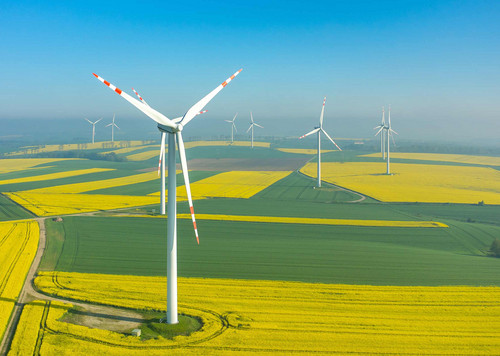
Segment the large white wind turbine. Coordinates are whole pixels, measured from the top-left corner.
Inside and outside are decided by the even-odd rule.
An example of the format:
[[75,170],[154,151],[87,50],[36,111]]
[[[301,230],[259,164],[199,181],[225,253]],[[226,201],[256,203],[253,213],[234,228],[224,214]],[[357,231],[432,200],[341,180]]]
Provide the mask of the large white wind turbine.
[[[168,133],[168,207],[167,230],[167,309],[166,322],[170,324],[178,324],[177,297],[177,232],[176,209],[176,141],[178,146],[180,161],[184,179],[189,206],[197,242],[199,243],[199,239],[196,224],[190,188],[186,156],[184,144],[181,133],[184,127],[232,80],[241,72],[241,68],[229,78],[195,104],[181,117],[171,120],[145,103],[143,100],[137,100],[105,80],[94,73],[94,76],[157,123],[158,128],[162,134],[161,149],[164,155],[165,149],[165,137]],[[162,178],[162,184],[164,187],[164,175]],[[163,169],[166,161],[162,160]]]
[[389,137],[392,137],[393,142],[395,145],[393,134],[398,134],[396,131],[392,130],[391,125],[391,121],[390,114],[391,108],[389,105],[388,122],[384,128],[386,132],[386,136],[387,140],[386,142],[387,156],[387,169],[386,174],[390,176],[390,142]]
[[385,143],[384,139],[385,135],[385,131],[384,129],[386,125],[385,118],[385,111],[383,106],[382,108],[382,119],[381,124],[375,127],[374,129],[379,129],[375,135],[376,136],[380,134],[380,138],[381,150],[382,157],[385,161]]
[[231,141],[233,144],[233,130],[237,132],[237,130],[235,124],[235,120],[238,114],[237,112],[232,120],[225,120],[226,122],[231,123]]
[[113,116],[112,122],[104,127],[108,127],[111,126],[112,136],[112,142],[114,142],[114,129],[115,127],[119,129],[120,129],[115,123],[115,113]]
[[248,128],[246,132],[248,133],[251,129],[251,148],[253,148],[254,132],[254,126],[256,126],[260,128],[264,128],[264,127],[254,122],[252,112],[250,112],[251,120],[251,124],[249,128]]
[[339,151],[343,151],[341,149],[327,133],[322,127],[323,123],[325,105],[326,101],[326,96],[324,99],[320,117],[320,122],[319,127],[315,127],[315,129],[298,138],[301,139],[312,134],[317,133],[318,145],[318,154],[317,175],[317,181],[318,187],[321,187],[321,133],[322,133],[337,147]]
[[102,118],[101,118],[98,120],[94,122],[91,121],[86,118],[84,119],[89,122],[92,126],[92,143],[94,143],[95,131],[95,126],[98,122],[102,120]]

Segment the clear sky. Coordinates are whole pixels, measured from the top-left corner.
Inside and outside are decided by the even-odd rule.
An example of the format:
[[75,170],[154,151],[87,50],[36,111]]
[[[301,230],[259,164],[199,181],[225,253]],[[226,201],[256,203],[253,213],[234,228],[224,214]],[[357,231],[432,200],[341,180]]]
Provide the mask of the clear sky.
[[114,111],[121,118],[136,118],[148,126],[154,123],[91,76],[95,72],[132,95],[131,87],[136,88],[152,106],[170,118],[182,115],[189,107],[241,67],[244,71],[208,105],[206,117],[194,120],[187,129],[202,130],[211,135],[226,129],[223,121],[240,112],[240,131],[246,129],[251,109],[257,122],[265,126],[268,134],[300,135],[312,129],[318,120],[323,96],[328,96],[324,126],[336,137],[369,137],[380,120],[381,105],[392,105],[392,125],[404,138],[435,138],[496,140],[500,133],[500,1],[402,1],[194,1],[190,2],[150,1],[3,1],[0,10],[1,51],[0,60],[2,70],[0,104],[0,119],[58,119],[79,120],[83,118],[111,117]]

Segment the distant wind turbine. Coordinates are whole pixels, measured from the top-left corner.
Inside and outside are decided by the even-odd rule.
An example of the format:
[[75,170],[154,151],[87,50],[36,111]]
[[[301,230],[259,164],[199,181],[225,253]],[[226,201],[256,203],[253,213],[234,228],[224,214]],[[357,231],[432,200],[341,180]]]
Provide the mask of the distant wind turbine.
[[231,127],[231,141],[233,144],[233,130],[237,132],[237,130],[235,124],[235,120],[238,114],[237,112],[232,120],[224,120],[227,122],[232,124]]
[[386,141],[387,155],[387,169],[386,174],[388,175],[392,174],[390,172],[390,144],[389,137],[391,137],[393,141],[393,144],[395,144],[393,133],[398,134],[396,131],[392,130],[391,125],[391,119],[390,114],[391,108],[389,104],[389,107],[388,122],[384,128],[386,131],[387,143]]
[[379,129],[375,135],[376,136],[380,134],[380,138],[381,150],[382,157],[385,161],[385,143],[384,139],[385,133],[384,128],[386,124],[385,121],[385,111],[383,106],[382,109],[382,119],[381,124],[375,127],[374,129]]
[[301,139],[312,134],[317,133],[318,141],[318,154],[317,175],[317,183],[318,187],[321,187],[321,133],[322,133],[337,147],[339,151],[343,151],[341,149],[327,133],[322,127],[323,123],[325,105],[326,101],[326,96],[324,99],[320,117],[320,122],[319,127],[315,127],[312,131],[298,138]]
[[117,129],[121,129],[115,124],[115,113],[113,116],[112,123],[109,124],[104,127],[108,127],[111,126],[112,134],[112,142],[114,142],[114,127],[119,128]]
[[[181,117],[171,120],[145,103],[144,100],[137,100],[94,73],[94,76],[123,98],[156,122],[158,128],[162,134],[161,150],[165,155],[165,137],[168,133],[168,207],[167,230],[167,308],[166,322],[170,324],[178,324],[177,295],[177,242],[176,189],[176,142],[177,142],[186,191],[196,238],[199,244],[198,233],[194,213],[189,181],[187,162],[184,144],[181,133],[184,128],[223,88],[241,72],[241,69],[230,77],[195,104]],[[164,188],[165,159],[162,162],[162,184]]]
[[94,145],[95,131],[95,126],[98,122],[102,120],[102,118],[101,118],[98,120],[94,122],[92,122],[86,118],[84,119],[89,122],[92,126],[92,142]]
[[250,112],[251,118],[251,124],[249,128],[248,128],[246,132],[248,133],[251,129],[251,148],[253,148],[254,132],[254,126],[256,126],[260,128],[264,128],[264,127],[254,122],[252,112]]

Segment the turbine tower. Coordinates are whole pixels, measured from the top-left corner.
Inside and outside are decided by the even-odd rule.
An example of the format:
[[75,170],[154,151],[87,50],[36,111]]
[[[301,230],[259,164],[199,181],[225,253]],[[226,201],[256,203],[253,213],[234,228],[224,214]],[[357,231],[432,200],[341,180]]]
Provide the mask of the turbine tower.
[[264,128],[264,127],[254,122],[252,112],[250,112],[251,120],[251,124],[249,128],[248,128],[246,132],[248,133],[251,129],[251,148],[253,148],[254,130],[254,126],[261,127],[259,128]]
[[226,122],[231,123],[231,143],[233,143],[233,130],[237,132],[237,130],[235,124],[235,120],[238,114],[237,112],[232,120],[225,120]]
[[388,122],[384,128],[386,132],[386,136],[387,140],[386,144],[387,152],[387,169],[386,174],[388,175],[392,174],[390,172],[390,144],[389,137],[392,137],[393,143],[394,145],[395,143],[393,135],[393,133],[398,134],[396,131],[392,130],[391,125],[390,113],[391,109],[390,105],[389,104]]
[[94,144],[95,132],[95,126],[98,122],[102,120],[102,118],[101,118],[98,120],[94,122],[92,122],[86,118],[84,119],[89,122],[92,126],[92,144]]
[[[190,188],[185,148],[181,133],[184,127],[232,80],[241,72],[241,68],[229,78],[195,104],[181,117],[171,120],[145,103],[143,100],[137,100],[94,73],[94,76],[134,106],[156,122],[158,128],[162,134],[161,149],[164,156],[165,152],[165,137],[168,133],[168,205],[167,228],[167,309],[166,322],[169,324],[178,324],[177,297],[177,230],[176,207],[176,141],[178,146],[181,166],[185,184],[188,201],[195,233],[199,245],[199,239],[196,224]],[[162,184],[164,181],[164,177],[162,177]],[[162,165],[164,168],[164,159]]]
[[315,129],[302,136],[298,138],[301,139],[312,134],[317,133],[318,147],[318,154],[317,177],[317,185],[319,189],[321,186],[321,132],[336,146],[339,151],[343,151],[341,149],[327,133],[322,127],[323,123],[325,105],[326,101],[326,96],[324,99],[320,117],[320,122],[319,126],[314,128]]
[[385,139],[385,133],[384,128],[386,124],[385,121],[385,111],[383,106],[382,108],[382,119],[381,124],[375,127],[374,129],[379,129],[375,135],[376,136],[380,134],[380,138],[381,150],[382,157],[385,161],[386,156],[385,155],[385,142],[384,137]]
[[114,129],[115,127],[119,129],[120,129],[115,123],[115,113],[113,116],[112,122],[104,127],[108,127],[111,126],[112,136],[112,142],[114,142]]

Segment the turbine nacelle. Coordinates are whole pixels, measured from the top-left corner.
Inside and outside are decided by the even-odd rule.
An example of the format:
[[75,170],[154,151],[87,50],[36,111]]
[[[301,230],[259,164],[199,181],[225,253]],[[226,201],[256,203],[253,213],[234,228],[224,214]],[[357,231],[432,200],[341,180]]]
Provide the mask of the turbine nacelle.
[[167,126],[160,124],[157,125],[157,126],[160,132],[165,132],[174,134],[183,130],[184,126],[181,124],[177,124],[173,127]]

